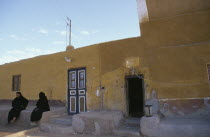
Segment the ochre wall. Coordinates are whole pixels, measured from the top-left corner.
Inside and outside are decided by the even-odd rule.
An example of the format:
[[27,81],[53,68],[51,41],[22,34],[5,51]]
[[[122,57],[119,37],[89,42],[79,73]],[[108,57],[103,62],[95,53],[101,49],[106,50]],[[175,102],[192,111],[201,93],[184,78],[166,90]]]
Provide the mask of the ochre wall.
[[147,5],[147,8],[150,21],[151,20],[172,16],[178,16],[176,15],[186,14],[194,12],[202,11],[206,10],[210,10],[210,0],[138,0],[141,1],[146,1]]
[[[206,64],[210,62],[210,11],[202,11],[204,12],[194,13],[188,15],[184,15],[171,18],[167,18],[141,23],[142,36],[138,38],[127,39],[101,44],[101,63],[102,86],[105,86],[103,101],[104,99],[104,109],[119,109],[126,112],[126,99],[125,76],[129,75],[129,71],[125,66],[125,60],[130,57],[135,57],[139,58],[139,66],[137,69],[137,74],[143,74],[145,78],[146,99],[150,99],[152,95],[152,91],[155,91],[159,100],[172,100],[174,99],[179,101],[173,101],[173,104],[177,104],[179,106],[184,106],[183,101],[178,100],[187,100],[191,107],[197,107],[196,110],[201,109],[201,107],[194,105],[196,103],[190,103],[196,99],[204,103],[204,99],[210,97],[210,89],[207,72]],[[192,101],[188,101],[189,98]]]
[[[0,95],[1,93],[0,99],[12,99],[16,95],[12,91],[12,76],[14,75],[21,74],[21,91],[25,97],[31,100],[35,100],[38,99],[38,93],[43,90],[47,95],[50,100],[58,100],[65,101],[67,97],[67,73],[68,69],[82,67],[86,67],[87,71],[87,102],[88,106],[91,106],[91,109],[98,109],[99,107],[95,92],[97,88],[98,84],[99,74],[99,49],[97,45],[92,46],[73,50],[73,51],[62,52],[50,55],[42,56],[24,60],[17,62],[12,63],[3,65],[0,66],[0,84],[1,82],[0,91]],[[69,57],[73,60],[70,63],[65,61],[65,57]]]
[[140,62],[137,73],[139,74],[143,74],[145,79],[146,99],[150,99],[152,95],[152,91],[155,90],[157,93],[158,99],[162,100],[167,99],[175,99],[179,100],[183,99],[192,98],[190,99],[196,98],[198,99],[210,97],[210,88],[208,82],[208,78],[206,64],[210,62],[210,43],[205,43],[207,42],[197,44],[177,46],[173,47],[160,48],[145,48],[145,46],[148,46],[145,41],[141,40],[141,38],[134,38],[134,39],[111,42],[101,46],[102,64],[102,72],[101,70],[102,78],[102,86],[105,86],[103,101],[104,99],[104,109],[112,109],[116,110],[120,109],[126,112],[126,100],[125,77],[127,75],[129,75],[129,70],[125,66],[125,62],[126,58],[131,57],[139,57]]
[[159,47],[174,46],[184,44],[193,43],[197,43],[207,41],[209,41],[210,35],[210,24],[209,26],[210,18],[210,10],[206,10],[208,11],[197,12],[189,14],[185,14],[181,16],[172,17],[146,22],[140,24],[141,32],[144,37],[146,40],[149,47],[147,48],[154,47]]

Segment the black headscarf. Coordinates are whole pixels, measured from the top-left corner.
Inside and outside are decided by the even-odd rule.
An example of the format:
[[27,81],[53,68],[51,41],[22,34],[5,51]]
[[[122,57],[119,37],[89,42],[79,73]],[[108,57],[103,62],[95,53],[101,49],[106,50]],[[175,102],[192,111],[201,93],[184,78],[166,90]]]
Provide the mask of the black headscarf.
[[50,110],[49,103],[48,105],[48,100],[45,94],[46,93],[40,92],[39,95],[39,99],[36,105],[38,107],[36,108],[41,108],[46,110]]
[[21,92],[17,92],[15,93],[20,95],[20,97],[23,97]]
[[12,102],[12,107],[18,109],[24,109],[22,110],[26,109],[26,108],[28,104],[28,100],[24,97],[22,96],[21,92],[17,92],[15,93],[20,95],[20,97],[16,97]]
[[47,98],[44,92],[40,92],[39,95],[39,99],[42,100],[47,100]]

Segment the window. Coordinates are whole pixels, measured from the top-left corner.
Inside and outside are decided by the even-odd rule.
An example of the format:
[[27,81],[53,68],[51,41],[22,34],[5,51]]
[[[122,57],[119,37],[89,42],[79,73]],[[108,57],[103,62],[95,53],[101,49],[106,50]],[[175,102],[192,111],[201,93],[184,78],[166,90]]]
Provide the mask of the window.
[[83,70],[78,71],[79,74],[78,75],[78,80],[79,84],[77,85],[79,85],[79,89],[84,88],[85,88],[85,71]]
[[12,91],[20,91],[21,85],[21,75],[14,75],[12,81]]
[[207,64],[207,69],[209,82],[210,84],[210,64]]
[[76,71],[72,71],[71,73],[70,71],[70,80],[69,78],[70,85],[71,90],[72,89],[76,89]]

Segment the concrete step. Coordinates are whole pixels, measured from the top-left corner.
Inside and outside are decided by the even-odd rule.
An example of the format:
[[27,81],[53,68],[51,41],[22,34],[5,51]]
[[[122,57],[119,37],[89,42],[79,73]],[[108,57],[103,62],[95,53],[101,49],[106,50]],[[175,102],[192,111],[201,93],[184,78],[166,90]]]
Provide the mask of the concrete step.
[[125,118],[123,122],[123,126],[124,125],[132,127],[140,127],[140,118]]
[[127,136],[132,137],[141,137],[139,132],[139,128],[137,126],[136,128],[132,127],[121,127],[118,129],[113,131],[113,134],[117,136],[124,137],[129,137]]
[[179,125],[205,125],[210,126],[210,119],[203,119],[205,118],[201,119],[196,118],[198,119],[194,118],[194,119],[187,118],[189,119],[185,118],[163,118],[165,119],[161,119],[161,124],[170,125],[170,124]]
[[195,119],[177,118],[165,118],[167,119],[162,119],[159,125],[160,132],[161,137],[166,137],[170,135],[170,137],[210,137],[210,120],[208,119]]
[[49,119],[49,123],[56,124],[64,125],[69,126],[73,125],[72,124],[72,116],[67,115],[65,116],[56,116],[52,117]]
[[46,132],[54,133],[59,134],[73,134],[74,132],[72,128],[72,126],[63,125],[59,124],[51,123],[42,123],[39,127],[41,131]]

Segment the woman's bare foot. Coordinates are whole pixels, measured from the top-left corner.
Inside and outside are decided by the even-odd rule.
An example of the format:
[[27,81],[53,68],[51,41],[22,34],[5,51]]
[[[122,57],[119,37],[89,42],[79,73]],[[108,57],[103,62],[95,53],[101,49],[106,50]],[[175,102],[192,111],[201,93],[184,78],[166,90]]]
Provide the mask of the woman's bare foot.
[[10,123],[14,123],[16,119],[16,117],[14,117],[10,122]]
[[31,126],[36,126],[37,124],[37,122],[31,122]]

